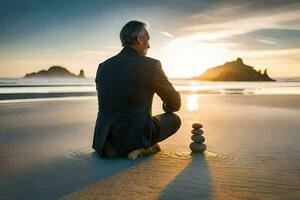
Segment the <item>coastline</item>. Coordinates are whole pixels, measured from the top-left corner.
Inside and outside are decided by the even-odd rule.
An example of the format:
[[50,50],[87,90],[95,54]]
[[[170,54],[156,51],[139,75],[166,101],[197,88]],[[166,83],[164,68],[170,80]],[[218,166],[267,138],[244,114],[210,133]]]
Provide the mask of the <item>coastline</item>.
[[[60,79],[56,81],[47,79],[37,80],[33,80],[13,79],[12,81],[2,82],[0,78],[0,104],[2,100],[31,99],[58,98],[67,97],[97,97],[96,87],[93,79],[75,80]],[[281,95],[300,95],[300,82],[227,82],[197,81],[182,79],[170,79],[176,90],[180,92],[183,95],[189,94],[218,95],[274,95],[272,94]]]
[[92,96],[96,96],[96,92],[61,92],[59,93],[54,92],[50,93],[14,93],[0,94],[0,104],[2,100],[7,100],[26,99],[39,99],[48,98],[67,97],[79,97]]

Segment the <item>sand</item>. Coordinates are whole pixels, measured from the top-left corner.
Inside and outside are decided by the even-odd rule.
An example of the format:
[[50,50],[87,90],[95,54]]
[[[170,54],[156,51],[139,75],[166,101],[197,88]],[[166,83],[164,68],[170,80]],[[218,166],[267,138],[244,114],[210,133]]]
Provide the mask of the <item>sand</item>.
[[[99,158],[91,148],[92,137],[97,109],[96,99],[79,99],[4,103],[0,103],[1,120],[0,125],[0,136],[1,140],[0,151],[1,168],[0,199],[55,199],[59,198],[72,199],[300,199],[300,139],[299,135],[300,125],[300,95],[197,95],[182,95],[183,104],[180,113],[183,123],[177,134],[160,143],[162,151],[158,154],[133,161],[121,158],[113,159],[107,159]],[[192,122],[201,122],[204,126],[203,130],[208,148],[204,155],[191,156],[189,148]],[[153,109],[154,113],[161,113],[161,103],[156,99]]]

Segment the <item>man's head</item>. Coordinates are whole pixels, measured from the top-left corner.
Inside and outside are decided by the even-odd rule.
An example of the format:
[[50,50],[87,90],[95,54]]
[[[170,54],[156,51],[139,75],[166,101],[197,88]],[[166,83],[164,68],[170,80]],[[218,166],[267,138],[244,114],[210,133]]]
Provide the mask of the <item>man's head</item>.
[[150,48],[149,41],[150,37],[148,32],[147,29],[147,24],[142,22],[136,21],[131,21],[126,24],[125,24],[120,33],[120,37],[122,44],[123,47],[128,46],[135,48],[139,53],[141,55],[146,55],[147,53],[147,49]]

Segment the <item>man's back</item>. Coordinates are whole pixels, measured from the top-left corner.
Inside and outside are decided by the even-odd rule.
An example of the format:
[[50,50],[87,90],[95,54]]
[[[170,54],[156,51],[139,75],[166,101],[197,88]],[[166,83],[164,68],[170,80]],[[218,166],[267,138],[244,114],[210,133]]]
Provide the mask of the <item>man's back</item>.
[[96,81],[99,98],[99,113],[106,115],[113,115],[122,113],[127,114],[136,111],[143,111],[143,114],[147,114],[147,110],[149,112],[149,116],[151,116],[151,104],[154,92],[152,86],[152,78],[154,67],[158,61],[154,59],[139,55],[133,48],[126,47],[117,55],[109,59],[100,65],[97,72]]
[[168,107],[174,111],[180,109],[180,97],[166,77],[162,69],[159,61],[145,56],[140,56],[134,48],[129,47],[125,47],[119,54],[107,60],[99,65],[96,78],[96,84],[98,95],[98,102],[99,110],[94,135],[93,148],[101,154],[105,141],[111,142],[118,154],[122,154],[131,150],[150,146],[153,132],[157,132],[158,127],[153,120],[151,114],[153,96],[156,91]]

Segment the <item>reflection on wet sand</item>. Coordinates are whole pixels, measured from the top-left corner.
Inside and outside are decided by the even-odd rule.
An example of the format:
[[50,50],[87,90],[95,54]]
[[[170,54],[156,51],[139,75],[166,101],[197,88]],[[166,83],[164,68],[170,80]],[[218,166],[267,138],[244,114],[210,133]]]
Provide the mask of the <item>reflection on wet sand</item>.
[[186,109],[192,111],[196,111],[198,108],[198,94],[190,94],[189,96],[188,94],[187,100]]

